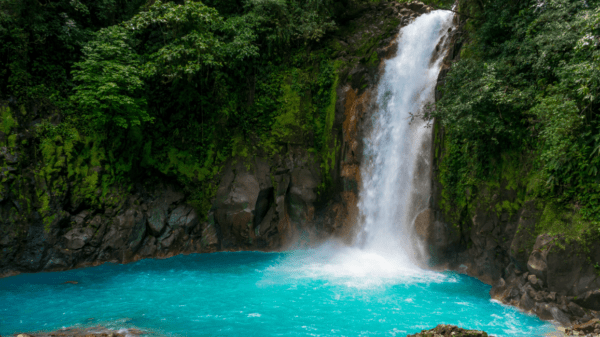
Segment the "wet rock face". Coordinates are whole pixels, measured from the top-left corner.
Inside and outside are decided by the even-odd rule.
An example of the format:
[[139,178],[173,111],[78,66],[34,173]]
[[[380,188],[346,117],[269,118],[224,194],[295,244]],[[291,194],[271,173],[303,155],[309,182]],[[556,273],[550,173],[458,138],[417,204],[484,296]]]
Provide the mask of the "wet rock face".
[[157,187],[154,191],[143,191],[131,195],[114,209],[100,210],[84,210],[72,215],[63,209],[58,211],[54,222],[47,227],[40,219],[28,226],[26,245],[19,245],[13,236],[7,235],[0,244],[0,248],[13,253],[0,259],[0,275],[8,275],[18,272],[27,272],[61,270],[82,266],[99,264],[108,261],[124,263],[147,257],[164,257],[182,253],[215,251],[218,242],[214,242],[215,232],[210,230],[210,226],[201,222],[196,212],[191,206],[186,204],[183,194],[177,191],[176,186],[165,185]]
[[[568,327],[582,324],[600,315],[600,277],[587,256],[594,256],[600,248],[592,247],[584,255],[584,249],[576,242],[568,242],[561,237],[542,234],[533,238],[527,228],[535,227],[536,213],[533,203],[526,203],[524,208],[504,221],[498,216],[478,210],[469,224],[470,232],[462,233],[464,242],[470,242],[470,245],[445,247],[446,251],[455,253],[442,256],[442,261],[450,268],[456,268],[493,286],[490,292],[491,297],[535,314],[545,320],[551,320]],[[518,227],[520,231],[514,231]]]
[[584,323],[593,317],[600,316],[600,287],[599,282],[600,278],[582,255],[577,243],[568,243],[559,237],[543,234],[538,236],[532,249],[527,265],[527,272],[521,272],[512,261],[503,272],[503,277],[496,282],[490,293],[492,297],[519,307],[525,311],[534,313],[543,319],[556,321],[565,326],[579,325]]
[[299,147],[286,156],[270,158],[271,163],[258,157],[252,159],[234,158],[225,167],[212,209],[207,216],[200,216],[189,203],[179,187],[172,185],[161,185],[151,191],[143,190],[136,192],[113,208],[96,210],[88,209],[72,214],[64,209],[58,210],[54,222],[46,227],[41,221],[31,224],[27,229],[25,245],[19,245],[10,231],[0,240],[0,249],[14,249],[7,258],[0,259],[0,275],[9,275],[15,272],[27,272],[61,270],[82,266],[99,264],[108,261],[123,263],[130,262],[143,258],[167,257],[182,253],[192,253],[213,252],[219,250],[280,250],[304,234],[307,242],[331,234],[331,230],[316,229],[313,221],[318,187],[321,182],[321,174],[318,162],[311,153]]
[[472,330],[468,330],[451,325],[440,324],[436,327],[432,329],[428,330],[424,330],[419,333],[406,336],[408,337],[460,337],[494,337],[489,335],[483,331]]
[[265,159],[256,158],[249,161],[238,158],[227,165],[219,186],[212,216],[215,224],[220,230],[220,241],[224,250],[256,249],[278,250],[282,248],[298,236],[301,231],[314,231],[310,224],[314,217],[315,208],[314,204],[317,200],[317,188],[321,181],[320,170],[309,153],[299,147],[292,158],[274,158],[270,166]]

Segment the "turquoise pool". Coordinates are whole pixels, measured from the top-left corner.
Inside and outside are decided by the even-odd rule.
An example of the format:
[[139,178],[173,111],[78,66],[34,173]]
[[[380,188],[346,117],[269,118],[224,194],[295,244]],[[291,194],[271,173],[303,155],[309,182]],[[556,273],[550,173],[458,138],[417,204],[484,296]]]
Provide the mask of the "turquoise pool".
[[[454,324],[467,328],[482,329],[498,336],[540,336],[553,329],[548,323],[490,300],[488,293],[490,287],[472,278],[450,272],[440,273],[397,267],[393,259],[351,248],[341,248],[330,245],[320,249],[279,253],[242,252],[232,253],[196,254],[161,260],[145,260],[125,265],[106,264],[102,266],[55,273],[24,274],[0,280],[0,335],[18,332],[56,329],[76,325],[84,327],[99,324],[116,328],[136,327],[156,335],[179,336],[404,336],[441,323]],[[66,281],[78,281],[78,285],[62,283]]]

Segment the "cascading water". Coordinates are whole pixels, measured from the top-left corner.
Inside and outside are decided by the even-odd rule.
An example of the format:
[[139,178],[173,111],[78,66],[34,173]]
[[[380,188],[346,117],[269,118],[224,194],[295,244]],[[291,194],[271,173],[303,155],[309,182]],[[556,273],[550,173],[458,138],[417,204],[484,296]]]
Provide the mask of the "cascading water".
[[447,32],[452,26],[453,13],[448,11],[435,11],[419,17],[410,25],[402,29],[399,38],[397,56],[387,61],[385,65],[385,70],[377,89],[377,110],[373,115],[373,128],[370,135],[365,141],[365,154],[362,166],[361,177],[363,181],[359,205],[363,223],[360,244],[364,249],[388,256],[407,267],[415,265],[416,257],[422,254],[414,235],[413,222],[419,211],[426,207],[429,194],[429,176],[422,171],[428,171],[428,153],[431,137],[431,130],[425,127],[425,122],[416,117],[413,121],[412,116],[418,114],[425,105],[432,101],[436,82],[444,54],[438,52]]
[[[451,24],[452,14],[442,10],[421,16],[400,32],[397,56],[386,62],[385,72],[378,87],[377,110],[373,115],[373,129],[366,142],[362,174],[363,182],[359,205],[363,222],[362,243],[353,247],[331,242],[315,250],[269,253],[252,252],[201,254],[174,257],[167,260],[145,260],[125,265],[106,265],[55,273],[25,274],[0,280],[0,335],[43,329],[51,330],[66,326],[92,327],[102,325],[117,329],[131,327],[148,332],[147,336],[361,336],[372,335],[403,336],[443,323],[484,330],[497,336],[542,336],[552,328],[538,319],[491,301],[488,294],[489,286],[463,275],[422,270],[416,267],[415,258],[419,250],[412,233],[413,217],[426,206],[429,195],[427,167],[429,132],[419,120],[409,123],[411,114],[418,114],[423,105],[431,100],[441,58],[439,45]],[[78,285],[63,284],[69,280],[78,280]]]

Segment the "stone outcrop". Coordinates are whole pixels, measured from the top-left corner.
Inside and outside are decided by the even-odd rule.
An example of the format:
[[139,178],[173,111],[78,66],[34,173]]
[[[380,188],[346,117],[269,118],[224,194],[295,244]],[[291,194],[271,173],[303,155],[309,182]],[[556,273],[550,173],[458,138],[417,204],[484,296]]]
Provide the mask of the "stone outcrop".
[[57,210],[61,217],[48,228],[40,221],[28,225],[25,243],[20,242],[18,233],[5,230],[0,246],[5,248],[0,263],[0,274],[9,275],[15,272],[25,272],[61,270],[108,262],[125,263],[149,257],[163,258],[182,253],[202,253],[223,250],[279,250],[298,240],[305,233],[304,239],[309,243],[314,239],[325,237],[313,224],[318,187],[321,182],[320,169],[314,155],[297,148],[292,155],[270,163],[263,159],[234,158],[225,166],[213,206],[207,217],[199,215],[176,185],[158,185],[152,191],[141,190],[130,195],[113,209],[103,210],[83,210],[73,215],[64,209]]
[[[600,317],[600,308],[598,300],[600,296],[600,276],[594,268],[594,264],[586,259],[583,248],[576,242],[567,243],[559,236],[551,236],[547,234],[542,234],[537,237],[527,260],[522,259],[522,254],[515,254],[518,250],[511,250],[508,254],[509,262],[494,285],[490,293],[492,297],[538,315],[542,319],[553,320],[565,326],[577,326],[591,322]],[[590,255],[600,257],[600,248],[592,247]],[[513,243],[512,248],[526,249]],[[589,332],[600,333],[594,329]]]
[[482,331],[472,330],[467,330],[456,326],[440,324],[436,327],[432,329],[428,330],[424,330],[419,333],[406,335],[408,337],[489,337],[493,337]]

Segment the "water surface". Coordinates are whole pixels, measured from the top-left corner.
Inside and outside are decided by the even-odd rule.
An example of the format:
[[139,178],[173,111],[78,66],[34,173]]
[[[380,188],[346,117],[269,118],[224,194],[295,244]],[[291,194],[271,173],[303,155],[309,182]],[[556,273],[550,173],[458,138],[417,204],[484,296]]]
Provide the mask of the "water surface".
[[[404,336],[442,323],[459,325],[466,328],[481,329],[499,336],[540,336],[551,329],[550,325],[516,310],[491,301],[488,294],[490,287],[472,278],[463,275],[403,269],[395,265],[394,259],[352,248],[342,248],[329,245],[318,250],[281,253],[242,252],[238,253],[195,254],[162,260],[145,260],[125,265],[106,264],[96,267],[53,273],[24,274],[0,280],[0,335],[26,331],[47,330],[76,325],[87,326],[101,324],[116,328],[134,327],[166,336]],[[78,281],[77,285],[61,283],[71,280]]]

